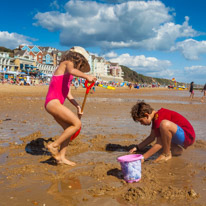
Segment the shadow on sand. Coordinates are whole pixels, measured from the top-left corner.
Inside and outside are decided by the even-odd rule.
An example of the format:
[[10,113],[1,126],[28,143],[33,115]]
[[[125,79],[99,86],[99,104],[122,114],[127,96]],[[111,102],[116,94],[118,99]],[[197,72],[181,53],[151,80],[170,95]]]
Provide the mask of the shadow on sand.
[[[49,142],[53,142],[52,138],[47,139],[41,138],[37,138],[36,140],[32,140],[31,142],[26,145],[25,150],[28,153],[32,155],[44,155],[51,156],[51,154],[45,146]],[[40,162],[43,163],[44,163],[56,166],[57,165],[57,161],[52,157],[51,157],[48,159]]]
[[118,178],[119,179],[124,179],[123,175],[121,170],[117,168],[115,168],[110,170],[107,172],[108,177],[109,176],[113,176]]
[[53,141],[52,138],[47,139],[41,138],[37,138],[36,140],[32,140],[31,142],[26,145],[25,150],[28,153],[32,155],[51,155],[51,154],[47,149],[45,146],[45,144],[46,144],[51,141]]
[[[137,146],[134,144],[127,146],[123,146],[119,144],[110,144],[110,143],[106,145],[106,151],[113,151],[124,152],[128,152],[133,148]],[[151,147],[150,145],[148,146],[146,146],[143,150],[139,151],[138,151],[135,153],[142,154],[148,151]]]

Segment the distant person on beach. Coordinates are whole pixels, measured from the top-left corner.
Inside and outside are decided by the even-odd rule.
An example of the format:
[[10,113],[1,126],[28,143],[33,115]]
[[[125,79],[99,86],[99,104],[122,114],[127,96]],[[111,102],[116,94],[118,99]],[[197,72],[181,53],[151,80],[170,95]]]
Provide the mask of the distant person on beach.
[[95,92],[95,84],[92,88],[92,94],[96,93]]
[[76,91],[79,86],[79,82],[77,78],[76,79],[74,83],[74,84]]
[[202,90],[203,94],[202,99],[201,97],[201,102],[205,102],[204,101],[206,94],[206,84],[205,84]]
[[135,122],[140,122],[141,124],[146,126],[152,124],[151,131],[150,135],[138,145],[130,150],[130,154],[131,153],[137,152],[142,150],[156,139],[156,143],[145,153],[143,155],[144,159],[141,161],[143,162],[162,148],[162,153],[154,162],[166,161],[172,158],[172,155],[176,156],[182,154],[183,148],[187,149],[186,148],[194,143],[195,139],[195,132],[192,126],[187,119],[178,113],[177,112],[162,108],[160,110],[156,111],[148,104],[142,101],[143,102],[137,102],[132,108],[131,113],[132,117]]
[[194,96],[194,82],[192,82],[191,81],[189,90],[190,94],[190,100],[192,100]]
[[[85,49],[81,47],[76,46],[67,51],[63,54],[58,67],[55,71],[52,77],[46,98],[45,105],[46,111],[52,115],[57,122],[65,131],[59,136],[59,138],[47,146],[53,157],[56,159],[57,163],[63,163],[74,167],[77,164],[66,159],[66,152],[70,139],[70,137],[74,135],[81,127],[81,123],[80,119],[82,115],[80,105],[76,102],[71,93],[70,85],[72,82],[73,76],[80,77],[86,79],[90,82],[95,82],[96,78],[92,76],[83,73],[90,72],[90,67],[88,61],[89,55]],[[77,116],[69,109],[65,106],[63,104],[66,98],[76,107],[77,111]]]
[[132,83],[128,83],[130,84],[128,85],[131,91],[132,87]]

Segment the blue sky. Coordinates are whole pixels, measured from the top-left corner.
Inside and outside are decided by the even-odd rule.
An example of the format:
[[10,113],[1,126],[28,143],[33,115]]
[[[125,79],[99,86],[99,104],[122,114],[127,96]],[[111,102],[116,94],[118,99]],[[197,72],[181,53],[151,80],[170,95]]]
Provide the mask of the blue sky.
[[91,53],[103,57],[108,60],[127,66],[137,72],[148,76],[172,79],[174,76],[177,81],[190,83],[189,82],[193,81],[197,84],[202,84],[206,83],[206,29],[205,24],[206,14],[204,10],[206,7],[206,0],[200,0],[193,1],[183,0],[141,1],[113,0],[85,1],[69,0],[37,0],[34,2],[26,0],[22,0],[14,1],[8,0],[6,1],[1,1],[0,24],[0,45],[12,49],[16,48],[19,44],[24,44],[55,47],[60,50],[67,50],[73,46],[83,46]]

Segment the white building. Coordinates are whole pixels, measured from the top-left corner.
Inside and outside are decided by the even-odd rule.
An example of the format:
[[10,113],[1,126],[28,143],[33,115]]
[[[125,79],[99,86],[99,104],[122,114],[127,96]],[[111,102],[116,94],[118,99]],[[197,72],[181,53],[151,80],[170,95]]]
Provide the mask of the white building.
[[12,61],[13,59],[10,57],[8,52],[0,52],[0,71],[5,71],[3,72],[8,71],[10,71],[12,66],[13,66]]
[[122,72],[121,65],[120,67],[118,63],[112,63],[107,61],[103,58],[101,57],[97,57],[94,55],[90,55],[89,62],[91,70],[90,70],[89,74],[90,74],[96,77],[100,81],[111,81],[120,82],[124,81],[123,79],[124,73]]

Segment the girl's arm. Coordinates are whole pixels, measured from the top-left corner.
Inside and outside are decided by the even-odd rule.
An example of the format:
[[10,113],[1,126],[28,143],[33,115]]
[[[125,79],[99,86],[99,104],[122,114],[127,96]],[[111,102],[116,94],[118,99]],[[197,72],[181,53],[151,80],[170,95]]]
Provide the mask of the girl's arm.
[[69,92],[67,96],[67,98],[77,109],[77,114],[80,119],[83,113],[81,112],[81,108],[79,104],[78,104],[74,98],[71,93],[71,89],[70,87]]
[[73,65],[73,63],[69,61],[66,61],[66,68],[69,73],[74,76],[79,77],[86,79],[90,82],[94,81],[94,82],[96,81],[96,77],[91,76],[84,73],[79,70],[74,68]]

